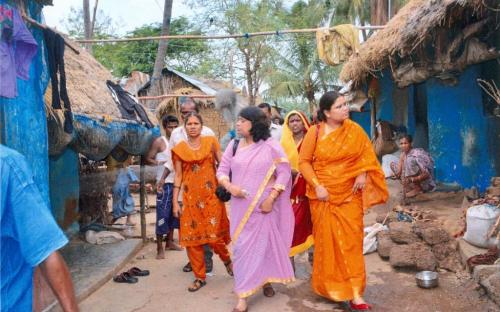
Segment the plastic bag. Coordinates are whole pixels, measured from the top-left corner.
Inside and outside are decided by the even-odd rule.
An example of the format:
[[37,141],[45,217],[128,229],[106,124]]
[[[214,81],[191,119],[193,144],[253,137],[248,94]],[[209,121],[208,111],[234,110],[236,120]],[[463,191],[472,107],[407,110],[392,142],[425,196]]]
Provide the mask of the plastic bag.
[[377,233],[381,231],[386,231],[388,230],[387,226],[385,226],[379,223],[375,223],[374,225],[370,227],[366,227],[364,230],[365,236],[363,242],[363,254],[368,254],[376,251],[377,249]]
[[492,205],[486,204],[473,206],[468,209],[466,215],[466,220],[467,228],[464,237],[465,240],[471,244],[483,248],[488,248],[499,244],[500,242],[495,238],[487,238],[492,226],[495,224],[496,220],[500,214],[500,209]]

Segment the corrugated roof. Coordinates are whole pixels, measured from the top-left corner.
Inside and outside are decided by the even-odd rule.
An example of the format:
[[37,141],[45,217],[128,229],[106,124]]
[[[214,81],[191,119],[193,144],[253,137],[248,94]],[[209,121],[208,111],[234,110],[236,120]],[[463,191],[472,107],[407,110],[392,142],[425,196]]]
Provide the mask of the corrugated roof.
[[217,92],[217,91],[209,86],[203,82],[196,79],[186,74],[171,68],[165,67],[164,70],[166,69],[167,70],[174,73],[190,83],[197,87],[206,94],[208,95],[215,96]]

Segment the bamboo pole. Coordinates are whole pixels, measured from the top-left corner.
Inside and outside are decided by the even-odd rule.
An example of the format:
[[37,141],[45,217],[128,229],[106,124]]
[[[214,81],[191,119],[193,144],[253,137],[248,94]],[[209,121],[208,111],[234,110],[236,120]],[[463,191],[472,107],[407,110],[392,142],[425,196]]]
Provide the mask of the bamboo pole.
[[173,94],[164,94],[166,95],[152,96],[141,96],[136,98],[139,100],[152,100],[166,98],[176,98],[180,97],[199,98],[215,98],[215,96],[209,95],[193,95]]
[[21,16],[28,22],[35,26],[36,26],[42,29],[49,29],[56,33],[60,34],[63,37],[65,45],[67,46],[77,54],[80,54],[79,50],[69,43],[64,37],[61,33],[56,30],[51,28],[48,26],[44,24],[42,24],[31,18],[25,15]]
[[[324,28],[291,29],[289,30],[284,30],[266,31],[250,33],[239,34],[219,35],[211,35],[207,36],[203,35],[179,35],[157,36],[126,38],[97,39],[89,39],[75,40],[76,42],[83,43],[99,43],[120,42],[143,41],[154,40],[177,39],[187,39],[200,40],[219,39],[242,38],[247,38],[261,36],[277,35],[299,33],[310,33],[315,32],[319,30],[325,29],[334,30],[335,28],[322,27]],[[360,29],[382,29],[386,26],[355,26],[355,28]]]
[[147,241],[146,236],[146,227],[145,206],[145,197],[147,196],[145,188],[145,160],[144,156],[140,156],[140,215],[141,231],[141,235],[144,245]]

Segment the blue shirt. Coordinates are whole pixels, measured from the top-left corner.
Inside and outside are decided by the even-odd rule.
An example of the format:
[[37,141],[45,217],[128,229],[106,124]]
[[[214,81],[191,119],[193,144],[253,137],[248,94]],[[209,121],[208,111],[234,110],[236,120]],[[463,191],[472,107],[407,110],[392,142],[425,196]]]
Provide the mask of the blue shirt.
[[49,208],[46,204],[33,180],[33,175],[24,157],[17,152],[0,144],[0,230],[0,311],[32,311],[32,285],[33,269],[44,260],[53,252],[65,245],[68,241],[61,229],[57,225]]

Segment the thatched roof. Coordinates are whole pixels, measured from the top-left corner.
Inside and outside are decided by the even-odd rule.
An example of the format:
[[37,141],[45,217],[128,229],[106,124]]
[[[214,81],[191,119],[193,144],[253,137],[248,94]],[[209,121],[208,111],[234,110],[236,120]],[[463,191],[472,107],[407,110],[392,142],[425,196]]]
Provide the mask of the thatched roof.
[[[412,0],[397,13],[388,23],[385,28],[379,31],[361,45],[360,52],[356,55],[352,55],[348,62],[344,64],[340,77],[343,82],[353,81],[354,85],[358,86],[365,81],[368,75],[374,75],[385,68],[390,67],[394,76],[395,69],[403,63],[414,62],[413,75],[421,75],[420,79],[404,77],[411,83],[422,81],[429,78],[421,73],[417,63],[427,62],[426,66],[434,66],[437,62],[442,60],[438,59],[439,55],[422,58],[422,54],[429,52],[422,52],[424,47],[432,46],[436,49],[444,50],[439,42],[447,42],[446,37],[455,34],[464,35],[459,45],[465,45],[468,38],[464,30],[466,27],[485,19],[489,16],[493,16],[496,0]],[[481,24],[474,34],[484,30],[492,32],[499,20],[491,20],[491,23]],[[497,54],[493,53],[488,55],[489,59],[495,58]],[[462,63],[447,67],[462,67]],[[436,75],[440,67],[430,73]],[[471,64],[470,59],[463,63]],[[448,38],[451,43],[456,43]],[[450,43],[444,45],[450,47]],[[398,77],[394,77],[396,82]]]
[[[80,47],[78,55],[70,49],[66,49],[64,56],[67,89],[73,113],[90,115],[98,119],[105,117],[118,120],[122,118],[120,112],[109,91],[106,84],[106,80],[114,80],[110,71],[101,64],[89,53],[85,49]],[[50,108],[51,98],[51,87],[50,82],[45,95],[46,102]],[[153,123],[158,124],[153,114],[148,112],[149,118]],[[72,45],[78,47],[76,43],[67,38],[64,38],[72,43]]]

